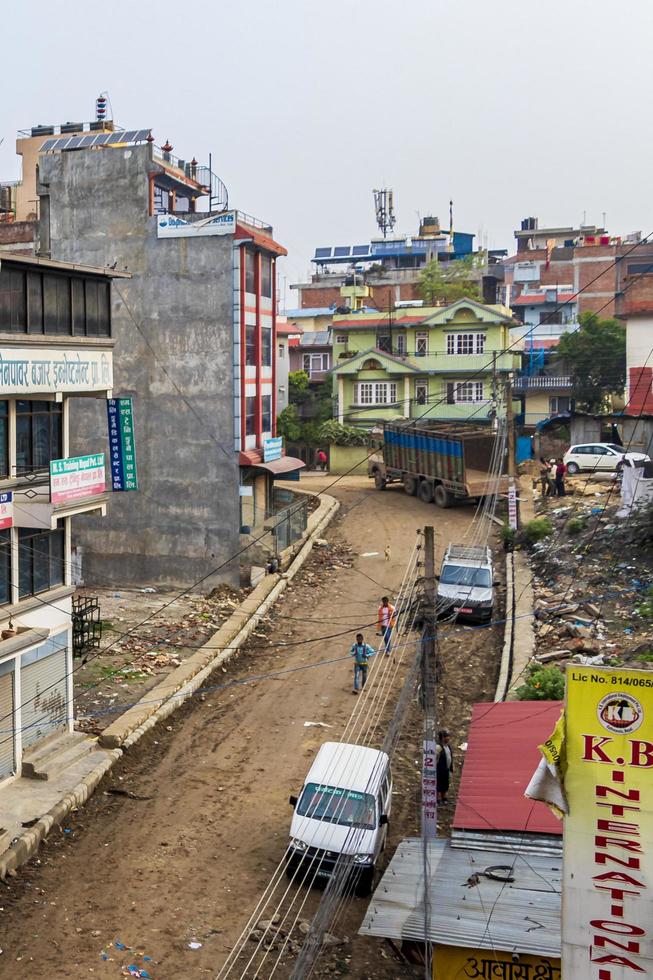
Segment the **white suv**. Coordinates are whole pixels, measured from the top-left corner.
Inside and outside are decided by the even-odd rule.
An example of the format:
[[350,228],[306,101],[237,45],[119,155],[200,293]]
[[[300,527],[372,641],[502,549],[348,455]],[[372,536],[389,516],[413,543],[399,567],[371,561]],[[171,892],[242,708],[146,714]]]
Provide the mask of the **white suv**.
[[624,459],[635,461],[649,461],[647,454],[632,452],[626,452],[623,447],[608,443],[594,443],[571,446],[564,457],[564,462],[570,475],[576,474],[582,471],[610,471],[622,472]]

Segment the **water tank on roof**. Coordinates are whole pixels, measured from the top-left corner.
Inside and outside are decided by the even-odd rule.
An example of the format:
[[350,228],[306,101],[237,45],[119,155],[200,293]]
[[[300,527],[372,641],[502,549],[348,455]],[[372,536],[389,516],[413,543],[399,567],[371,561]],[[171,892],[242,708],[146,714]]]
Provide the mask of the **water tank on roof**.
[[538,229],[538,218],[534,217],[527,217],[521,221],[521,231],[532,231]]
[[39,125],[31,128],[31,136],[45,136],[54,134],[54,126]]
[[60,125],[60,130],[61,134],[74,133],[83,131],[83,123],[67,122]]

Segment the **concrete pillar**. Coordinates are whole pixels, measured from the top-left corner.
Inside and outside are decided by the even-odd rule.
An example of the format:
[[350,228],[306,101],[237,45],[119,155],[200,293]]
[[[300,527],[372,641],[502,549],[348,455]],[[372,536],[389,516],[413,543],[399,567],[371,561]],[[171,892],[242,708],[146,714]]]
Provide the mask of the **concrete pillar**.
[[338,388],[338,421],[340,424],[344,424],[344,376],[338,376],[337,380]]
[[410,376],[404,376],[404,404],[403,413],[405,417],[410,418]]

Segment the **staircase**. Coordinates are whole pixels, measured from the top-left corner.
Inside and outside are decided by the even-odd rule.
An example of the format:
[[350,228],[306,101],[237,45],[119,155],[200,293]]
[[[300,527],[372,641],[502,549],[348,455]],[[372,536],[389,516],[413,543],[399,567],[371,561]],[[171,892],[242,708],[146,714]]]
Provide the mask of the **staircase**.
[[59,732],[51,735],[28,750],[23,755],[22,768],[22,776],[29,779],[48,780],[53,778],[66,769],[79,761],[96,749],[96,739],[90,737],[82,732]]

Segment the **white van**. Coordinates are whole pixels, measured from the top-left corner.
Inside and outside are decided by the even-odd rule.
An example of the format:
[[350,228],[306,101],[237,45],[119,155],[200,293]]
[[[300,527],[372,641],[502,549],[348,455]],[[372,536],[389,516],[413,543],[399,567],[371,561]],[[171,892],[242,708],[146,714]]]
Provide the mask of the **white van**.
[[372,887],[377,859],[385,846],[392,794],[392,785],[389,756],[382,751],[347,743],[327,742],[322,745],[306,777],[301,795],[289,797],[295,809],[291,824],[287,872],[291,876],[301,864],[307,880],[323,880],[331,875],[340,855],[352,856],[359,893],[368,894]]
[[491,620],[494,604],[494,580],[492,556],[491,550],[486,547],[469,547],[451,544],[448,548],[442,561],[437,590],[437,615],[441,617],[455,614],[459,618],[487,622]]

